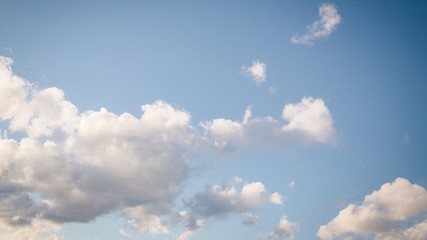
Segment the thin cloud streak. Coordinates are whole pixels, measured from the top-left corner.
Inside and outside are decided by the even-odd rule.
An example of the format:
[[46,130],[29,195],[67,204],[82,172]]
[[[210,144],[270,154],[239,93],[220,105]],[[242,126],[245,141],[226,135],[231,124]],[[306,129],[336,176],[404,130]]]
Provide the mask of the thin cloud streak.
[[306,33],[302,35],[294,34],[291,39],[291,42],[297,44],[309,45],[313,45],[316,40],[329,37],[329,36],[336,28],[340,24],[341,20],[341,16],[339,15],[337,10],[333,4],[322,4],[319,9],[319,19],[307,27]]

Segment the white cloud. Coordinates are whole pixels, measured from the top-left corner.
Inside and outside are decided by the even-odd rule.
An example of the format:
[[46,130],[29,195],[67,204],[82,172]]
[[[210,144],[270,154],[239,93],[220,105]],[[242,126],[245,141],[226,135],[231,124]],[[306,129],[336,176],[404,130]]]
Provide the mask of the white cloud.
[[323,100],[321,99],[314,99],[310,97],[304,97],[299,104],[287,104],[283,111],[282,118],[288,122],[287,126],[283,126],[283,130],[288,137],[293,138],[297,141],[300,141],[305,143],[314,142],[326,142],[332,139],[334,133],[333,124],[333,120],[331,115]]
[[[8,131],[19,131],[23,137],[19,139],[8,138],[4,133],[0,140],[0,154],[2,158],[0,165],[0,173],[2,180],[0,187],[2,206],[0,210],[0,220],[4,223],[0,227],[2,231],[13,233],[17,232],[13,225],[25,223],[25,227],[19,226],[20,232],[24,232],[32,239],[38,239],[31,233],[31,226],[40,222],[51,223],[78,222],[86,222],[108,213],[121,210],[124,216],[130,219],[131,225],[139,229],[146,229],[152,232],[167,232],[162,224],[160,217],[168,214],[177,195],[181,193],[188,175],[189,167],[186,157],[202,138],[195,138],[195,132],[189,124],[190,115],[161,101],[142,106],[142,114],[140,118],[127,113],[117,115],[105,109],[80,113],[74,105],[65,99],[62,91],[56,88],[38,89],[25,80],[13,74],[11,67],[12,59],[0,57],[0,118],[8,127]],[[38,193],[41,201],[36,201],[30,198],[30,193]],[[15,224],[9,221],[12,216],[18,220]],[[137,211],[136,207],[141,207],[144,211]],[[20,235],[19,239],[26,239]]]
[[334,30],[338,26],[341,21],[341,16],[339,15],[337,10],[333,4],[322,4],[319,9],[319,19],[317,20],[308,27],[307,31],[304,35],[294,34],[291,39],[292,42],[298,44],[306,44],[311,45],[315,40],[323,38],[327,38]]
[[295,186],[295,181],[292,180],[289,184],[288,182],[288,185],[292,190]]
[[274,192],[276,193],[271,194],[269,198],[270,198],[270,202],[276,205],[283,205],[283,202],[282,197],[278,192]]
[[280,144],[308,144],[314,142],[325,143],[334,139],[335,131],[333,127],[333,119],[331,114],[325,103],[322,99],[316,99],[309,97],[305,97],[298,103],[285,105],[282,115],[283,120],[288,123],[283,123],[271,117],[259,118],[252,118],[252,113],[251,108],[247,108],[242,121],[237,121],[225,119],[216,119],[202,123],[202,127],[205,129],[205,133],[209,140],[220,150],[232,150],[234,145],[255,143]]
[[[313,122],[302,127],[288,127],[270,117],[253,119],[251,109],[247,109],[242,121],[218,119],[201,123],[201,129],[190,124],[191,115],[161,100],[142,106],[140,117],[125,113],[118,115],[103,108],[97,111],[79,112],[77,107],[66,99],[62,90],[55,88],[40,89],[14,74],[11,69],[12,59],[0,57],[0,119],[6,128],[0,135],[0,230],[6,237],[19,232],[19,239],[36,239],[40,236],[47,237],[50,229],[56,230],[65,222],[88,222],[108,213],[119,213],[127,219],[133,228],[154,233],[168,233],[169,220],[175,211],[177,196],[181,194],[190,174],[190,167],[187,156],[193,152],[207,146],[222,149],[233,141],[239,144],[261,142],[285,144],[289,143],[324,142],[328,136],[327,129],[332,130],[332,118],[316,118],[316,114],[306,114],[313,110],[330,114],[322,100],[309,99],[305,110],[291,114],[289,125],[294,121],[307,123],[298,116],[302,113],[313,118]],[[263,183],[256,182],[245,184],[240,192],[233,186],[213,186],[198,194],[189,207],[198,214],[187,217],[187,229],[192,230],[200,228],[200,217],[225,215],[234,213],[245,214],[270,200]],[[18,132],[19,137],[9,138],[5,132]],[[274,195],[274,203],[279,203],[278,197]],[[39,199],[32,199],[31,194],[36,194]],[[241,184],[236,179],[234,184]],[[207,199],[206,203],[198,200]]]
[[273,232],[272,232],[267,235],[269,239],[278,240],[293,240],[299,230],[298,224],[294,222],[289,221],[286,216],[282,216],[282,217]]
[[163,221],[156,215],[158,214],[151,213],[146,211],[143,206],[139,206],[139,207],[128,208],[123,210],[124,214],[129,218],[128,223],[134,228],[140,231],[148,230],[151,234],[169,233],[169,231],[167,227]]
[[243,185],[240,192],[235,184],[221,185],[215,185],[206,187],[204,191],[196,193],[193,198],[188,201],[187,206],[191,215],[195,218],[207,218],[218,217],[220,218],[229,216],[231,214],[241,214],[246,217],[246,221],[255,220],[253,213],[253,211],[262,206],[270,203],[277,204],[281,201],[281,197],[279,193],[275,193],[268,195],[265,186],[260,182],[251,182]]
[[253,61],[251,66],[249,67],[243,67],[243,71],[250,76],[251,76],[252,80],[256,82],[257,85],[261,85],[262,83],[266,81],[266,71],[267,67],[266,64],[257,60],[255,61]]
[[[420,223],[413,224],[412,218],[421,217],[425,217],[423,214],[427,213],[427,191],[419,185],[411,184],[408,180],[401,178],[397,178],[394,182],[384,184],[379,190],[367,195],[361,205],[350,204],[345,209],[341,210],[339,214],[327,224],[320,227],[317,234],[320,238],[325,240],[340,239],[351,236],[373,236],[377,239],[412,239],[410,240],[424,239],[427,234],[427,219]],[[399,226],[403,223],[410,221],[413,225],[406,229]]]

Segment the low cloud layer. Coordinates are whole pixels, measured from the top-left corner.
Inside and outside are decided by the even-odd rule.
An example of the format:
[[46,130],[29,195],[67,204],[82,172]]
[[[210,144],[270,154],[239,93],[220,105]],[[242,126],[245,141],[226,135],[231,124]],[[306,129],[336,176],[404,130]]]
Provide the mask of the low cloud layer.
[[333,4],[322,4],[319,9],[319,19],[307,27],[306,33],[302,35],[298,34],[294,34],[291,39],[292,43],[298,44],[302,44],[311,45],[317,40],[323,38],[327,38],[336,28],[340,24],[341,20],[341,16],[339,15],[337,10]]
[[[55,237],[54,233],[65,222],[88,222],[108,213],[117,213],[127,219],[130,226],[153,233],[168,233],[168,220],[175,213],[176,199],[183,191],[190,172],[188,157],[192,152],[214,148],[221,151],[244,144],[261,141],[284,144],[294,143],[327,142],[333,138],[332,118],[325,104],[321,99],[305,98],[299,103],[286,105],[283,114],[285,124],[270,117],[252,118],[249,108],[242,121],[217,119],[194,126],[190,124],[191,115],[186,111],[176,108],[161,100],[141,106],[141,116],[134,116],[128,113],[118,115],[103,108],[97,111],[79,112],[78,108],[64,97],[63,91],[57,88],[41,89],[28,81],[15,75],[11,70],[12,59],[0,56],[0,119],[3,127],[0,132],[0,227],[7,239],[37,239],[50,236]],[[221,186],[208,188],[193,199],[190,207],[191,213],[206,217],[235,212],[247,214],[256,204],[266,201],[281,204],[280,194],[264,195],[266,191],[262,183],[255,182],[244,186],[240,192]],[[225,195],[240,203],[237,207]],[[189,232],[181,236],[182,240],[190,236]],[[200,222],[194,221],[193,226],[199,226]],[[211,200],[206,203],[197,199]]]
[[[343,239],[355,239],[357,236],[362,237],[372,237],[377,240],[405,239],[414,240],[427,239],[427,220],[426,216],[427,210],[427,191],[421,186],[414,184],[403,178],[397,178],[394,182],[384,184],[380,189],[366,196],[362,204],[358,205],[354,204],[350,204],[345,208],[333,219],[328,224],[321,226],[317,234],[319,238],[324,240]],[[419,218],[424,219],[417,222]]]

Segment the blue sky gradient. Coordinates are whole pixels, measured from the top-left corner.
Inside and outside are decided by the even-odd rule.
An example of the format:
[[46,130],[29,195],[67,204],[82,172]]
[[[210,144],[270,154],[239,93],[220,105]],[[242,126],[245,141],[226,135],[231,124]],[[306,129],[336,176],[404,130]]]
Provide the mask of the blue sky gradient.
[[[411,194],[427,199],[427,126],[427,101],[425,92],[427,73],[427,3],[423,1],[260,1],[256,0],[242,1],[73,1],[0,1],[0,55],[13,61],[11,72],[40,89],[55,87],[64,91],[65,99],[78,108],[78,119],[83,118],[85,111],[99,111],[104,108],[118,116],[126,112],[140,119],[142,105],[153,105],[161,99],[177,111],[183,111],[191,117],[187,124],[206,145],[187,152],[181,166],[188,167],[188,172],[179,178],[183,186],[168,199],[172,207],[159,214],[170,232],[153,234],[146,228],[136,228],[127,222],[131,217],[123,212],[127,207],[143,205],[147,202],[112,207],[81,223],[76,219],[61,221],[52,217],[45,220],[60,224],[54,230],[36,235],[41,239],[103,239],[185,239],[178,236],[187,230],[192,232],[188,239],[343,239],[349,236],[357,239],[362,237],[383,239],[389,232],[375,229],[370,232],[337,228],[333,238],[318,235],[320,226],[330,224],[351,203],[362,207],[366,197],[376,191],[383,195],[382,185],[389,183],[391,191],[408,190],[394,195],[415,199]],[[289,119],[281,119],[285,106],[297,106],[306,97],[321,100],[325,107],[316,109],[331,116],[332,137],[316,138],[320,135],[299,136],[299,132],[271,137],[269,131],[277,126],[264,119],[269,116],[280,124],[279,129],[285,128]],[[233,205],[223,214],[208,215],[195,207],[200,201],[209,205],[209,189],[213,186],[234,187],[238,194],[248,184],[259,182],[265,186],[261,201],[245,210]],[[314,39],[312,44],[296,44],[290,40],[295,34],[304,35],[315,21],[319,20],[319,10],[324,4],[334,7],[341,19],[327,36]],[[214,119],[225,119],[246,129],[243,140],[233,133],[218,136],[212,126]],[[23,138],[32,134],[24,130],[12,132],[11,119],[3,111],[0,104],[1,130],[19,145]],[[403,224],[426,222],[427,206],[416,203],[418,211],[396,221]],[[178,212],[183,210],[203,220],[203,226],[189,228],[188,223],[172,222]],[[265,82],[257,84],[248,70],[257,61],[265,64]],[[0,209],[0,238],[9,236],[6,219],[14,217]],[[265,120],[260,130],[242,120],[248,106],[252,108],[252,120]],[[53,197],[35,183],[22,194],[39,194],[42,201]],[[295,223],[297,227],[283,227],[282,233],[275,231],[282,216],[286,216],[290,224]],[[250,213],[259,217],[259,224],[248,226],[241,223]],[[276,192],[282,196],[283,204],[268,202],[269,195]],[[0,187],[0,200],[5,207],[9,194]],[[14,183],[13,178],[3,177],[0,182],[1,187]],[[317,125],[317,118],[309,114],[307,127]],[[216,140],[225,142],[230,148],[217,148]],[[110,188],[97,181],[96,191]],[[9,163],[18,160],[4,157],[0,161]],[[398,235],[411,239],[426,239],[405,235]],[[20,227],[15,225],[11,232],[18,232]],[[411,192],[414,185],[423,189]],[[418,235],[427,236],[426,228]],[[168,163],[175,165],[174,155]],[[6,102],[6,97],[0,95],[0,101]],[[0,87],[6,89],[8,79]],[[43,137],[34,137],[43,144]],[[57,168],[55,173],[61,175],[61,168]],[[232,183],[235,177],[243,181]]]

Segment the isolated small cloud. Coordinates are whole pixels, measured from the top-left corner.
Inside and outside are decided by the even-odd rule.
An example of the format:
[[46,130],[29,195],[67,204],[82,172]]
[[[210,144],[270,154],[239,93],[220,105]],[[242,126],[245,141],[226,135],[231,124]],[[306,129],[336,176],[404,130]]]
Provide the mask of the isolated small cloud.
[[[324,240],[343,239],[360,236],[364,237],[371,236],[377,240],[407,239],[412,240],[426,239],[427,235],[427,218],[424,217],[427,212],[427,191],[421,186],[414,184],[403,178],[397,178],[394,182],[384,184],[380,189],[366,196],[361,205],[351,204],[339,212],[339,214],[327,224],[320,227],[317,234],[319,238]],[[421,217],[425,219],[418,223],[416,219]],[[404,223],[409,224],[406,228]]]
[[267,234],[268,239],[275,240],[293,240],[299,230],[298,224],[294,222],[289,221],[286,216],[282,216],[282,217],[273,232]]
[[281,195],[277,192],[276,192],[272,194],[271,194],[269,198],[270,198],[270,202],[276,205],[283,205],[283,200]]
[[341,21],[341,16],[339,15],[337,10],[333,4],[322,4],[319,9],[319,19],[317,20],[308,27],[306,33],[302,35],[294,34],[291,39],[292,43],[301,44],[312,45],[314,41],[323,38],[327,38],[335,29],[339,25]]
[[288,185],[292,190],[295,186],[295,181],[292,181],[288,183]]
[[262,83],[266,81],[266,68],[267,68],[266,64],[257,60],[255,61],[253,61],[251,66],[249,67],[243,67],[243,71],[251,77],[253,81],[255,81],[257,85],[261,85]]

